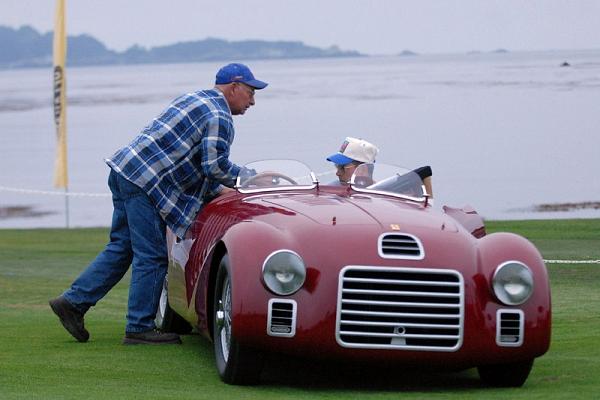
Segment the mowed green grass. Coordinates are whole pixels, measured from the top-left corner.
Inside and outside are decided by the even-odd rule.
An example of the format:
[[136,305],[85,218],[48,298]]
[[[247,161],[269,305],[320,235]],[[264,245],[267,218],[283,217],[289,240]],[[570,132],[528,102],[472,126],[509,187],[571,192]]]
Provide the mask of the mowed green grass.
[[[48,307],[48,299],[59,295],[104,246],[108,233],[106,229],[41,230],[0,230],[0,399],[163,399],[343,399],[352,398],[377,399],[514,398],[518,399],[557,398],[584,399],[595,398],[600,389],[600,264],[549,264],[553,304],[553,332],[551,350],[535,362],[533,370],[524,387],[516,389],[498,389],[483,387],[475,370],[452,373],[419,373],[397,368],[371,374],[359,367],[341,369],[335,366],[294,360],[273,364],[265,371],[263,384],[255,387],[235,387],[221,383],[215,370],[211,344],[197,335],[185,336],[182,346],[123,346],[121,342],[124,332],[127,297],[128,276],[86,315],[86,325],[92,334],[89,343],[78,343],[66,333]],[[522,234],[537,245],[545,259],[600,260],[600,219],[583,220],[487,222],[488,232],[509,231]]]

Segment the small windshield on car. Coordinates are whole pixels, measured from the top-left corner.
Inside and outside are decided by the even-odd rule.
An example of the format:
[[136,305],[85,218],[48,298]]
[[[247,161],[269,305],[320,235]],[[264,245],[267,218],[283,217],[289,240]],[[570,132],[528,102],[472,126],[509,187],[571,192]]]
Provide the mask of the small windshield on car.
[[296,160],[260,160],[245,165],[237,179],[236,187],[240,192],[245,193],[265,191],[297,189],[313,189],[316,185],[316,179],[313,173],[309,167],[301,162]]
[[374,163],[376,164],[362,164],[357,167],[352,176],[350,182],[352,189],[361,192],[388,194],[417,201],[425,201],[425,189],[422,181],[418,174],[413,171],[404,168],[386,164]]

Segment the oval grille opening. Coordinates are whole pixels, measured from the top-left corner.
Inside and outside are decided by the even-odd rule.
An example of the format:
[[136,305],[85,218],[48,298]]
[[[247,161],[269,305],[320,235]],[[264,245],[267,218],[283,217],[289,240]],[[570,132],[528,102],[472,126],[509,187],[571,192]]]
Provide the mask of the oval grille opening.
[[339,288],[336,333],[338,343],[345,347],[402,349],[440,351],[456,351],[462,344],[464,309],[464,287],[462,277],[457,271],[442,269],[388,268],[376,267],[353,266],[344,268],[340,274],[340,284]]

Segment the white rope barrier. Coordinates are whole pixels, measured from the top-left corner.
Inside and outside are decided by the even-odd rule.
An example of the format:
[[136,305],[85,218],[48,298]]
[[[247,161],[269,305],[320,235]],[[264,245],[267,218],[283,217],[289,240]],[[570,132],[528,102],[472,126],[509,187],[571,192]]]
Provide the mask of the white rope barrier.
[[600,260],[544,260],[545,263],[550,264],[600,264]]
[[[4,186],[0,186],[0,191],[24,194],[45,195],[61,196],[78,197],[111,197],[111,193],[97,193],[75,192],[53,191],[49,191],[30,189],[17,188]],[[326,172],[317,173],[316,176],[318,177],[330,174],[335,174],[335,171],[328,171]],[[293,178],[296,179],[302,179],[300,178]]]
[[76,197],[111,197],[111,193],[95,193],[75,192],[53,191],[48,191],[28,189],[17,188],[2,186],[0,186],[0,191],[24,194],[45,195],[63,196]]
[[[80,197],[111,197],[111,193],[95,193],[75,192],[49,191],[17,188],[2,186],[0,186],[0,191],[19,193],[23,194],[46,195]],[[559,260],[543,259],[544,263],[549,264],[600,264],[600,260]],[[318,173],[317,176],[322,176],[331,172]]]

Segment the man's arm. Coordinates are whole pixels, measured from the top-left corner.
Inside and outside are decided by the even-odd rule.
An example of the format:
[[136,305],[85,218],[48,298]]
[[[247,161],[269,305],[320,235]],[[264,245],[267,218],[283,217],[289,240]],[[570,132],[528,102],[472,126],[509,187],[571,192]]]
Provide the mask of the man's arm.
[[229,187],[233,187],[241,169],[242,168],[229,161],[230,147],[234,134],[231,122],[223,118],[212,118],[207,125],[200,144],[202,148],[202,156],[201,169],[203,174],[210,179],[219,182],[223,185]]

